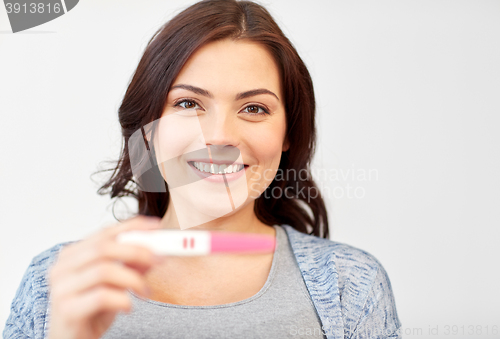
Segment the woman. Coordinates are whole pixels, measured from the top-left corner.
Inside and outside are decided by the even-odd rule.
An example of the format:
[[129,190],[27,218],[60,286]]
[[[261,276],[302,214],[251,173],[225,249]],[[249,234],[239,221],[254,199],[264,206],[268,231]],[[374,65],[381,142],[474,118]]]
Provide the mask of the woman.
[[[111,178],[102,188],[100,194],[109,189],[112,197],[131,195],[138,199],[139,216],[101,231],[82,241],[59,244],[35,257],[25,274],[14,300],[3,338],[108,338],[135,337],[204,338],[232,337],[283,338],[304,335],[323,338],[399,338],[400,325],[389,279],[383,267],[372,255],[348,245],[328,240],[327,212],[319,191],[311,177],[309,167],[315,144],[315,103],[312,82],[306,67],[291,44],[264,8],[249,1],[207,0],[192,5],[163,26],[150,41],[124,97],[119,113],[125,147]],[[273,253],[253,255],[225,255],[197,257],[157,257],[148,248],[116,242],[117,235],[128,230],[167,229],[204,229],[266,234],[276,237],[276,248]]]

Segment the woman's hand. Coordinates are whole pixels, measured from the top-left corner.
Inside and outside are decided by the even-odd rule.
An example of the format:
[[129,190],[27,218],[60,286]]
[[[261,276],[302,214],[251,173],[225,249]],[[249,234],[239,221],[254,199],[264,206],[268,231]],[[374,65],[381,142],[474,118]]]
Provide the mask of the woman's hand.
[[107,228],[81,241],[67,246],[62,249],[54,266],[50,269],[49,276],[51,310],[49,324],[49,339],[97,339],[110,327],[118,311],[130,312],[132,306],[131,301],[127,293],[127,289],[131,289],[137,294],[144,296],[149,294],[144,275],[151,266],[161,261],[152,251],[145,247],[134,245],[117,243],[115,239],[118,234],[125,231],[155,229],[160,228],[160,219],[142,216],[137,216],[122,223]]

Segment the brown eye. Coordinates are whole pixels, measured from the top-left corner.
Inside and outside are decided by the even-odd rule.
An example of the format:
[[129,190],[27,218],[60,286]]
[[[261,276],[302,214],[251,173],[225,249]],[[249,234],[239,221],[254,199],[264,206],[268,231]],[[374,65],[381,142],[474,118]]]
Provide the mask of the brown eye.
[[199,106],[198,105],[195,101],[191,100],[183,100],[179,102],[174,106],[179,106],[186,109],[195,109]]
[[244,112],[251,115],[262,115],[269,114],[269,112],[265,109],[262,107],[258,105],[248,105],[250,106],[246,106]]
[[259,113],[259,107],[254,105],[255,106],[248,106],[247,109],[248,107],[248,112],[251,113],[256,114],[254,113]]

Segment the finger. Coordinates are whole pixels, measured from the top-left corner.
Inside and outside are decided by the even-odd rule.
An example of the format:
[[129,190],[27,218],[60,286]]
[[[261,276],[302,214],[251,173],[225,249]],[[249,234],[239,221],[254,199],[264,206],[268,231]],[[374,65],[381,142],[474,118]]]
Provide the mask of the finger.
[[72,297],[67,299],[65,303],[60,305],[59,309],[62,314],[67,314],[69,318],[75,321],[83,320],[101,312],[117,312],[122,311],[127,312],[131,312],[132,304],[130,298],[126,291],[121,290],[105,286],[101,286],[93,289],[87,293]]
[[106,239],[115,238],[119,233],[132,230],[138,230],[157,229],[161,227],[161,219],[157,217],[138,215],[119,224],[115,224],[114,226],[104,229],[97,237],[101,239],[104,238]]
[[59,258],[64,253],[68,255],[72,255],[72,253],[78,252],[87,246],[93,244],[100,242],[106,239],[112,239],[122,232],[130,230],[144,230],[161,228],[161,219],[157,217],[139,215],[122,223],[113,224],[92,234],[84,240],[69,244],[64,246],[59,253]]
[[138,215],[122,222],[114,223],[99,230],[93,233],[85,239],[91,242],[96,242],[100,241],[104,239],[111,239],[120,233],[124,231],[130,230],[134,230],[153,229],[161,227],[161,219],[154,216],[150,216]]
[[63,253],[58,263],[51,273],[54,278],[79,271],[90,265],[96,264],[96,262],[109,260],[114,261],[119,261],[125,264],[131,264],[148,268],[158,262],[157,256],[148,248],[143,246],[131,244],[118,243],[114,241],[108,241],[90,246],[86,246],[72,249],[72,252]]
[[94,315],[92,322],[96,325],[94,325],[96,337],[101,338],[103,334],[107,331],[112,324],[116,315],[117,314],[113,312],[109,312],[103,311],[105,312],[100,312]]
[[76,294],[80,294],[104,284],[104,285],[124,290],[131,289],[140,295],[148,297],[148,288],[146,282],[138,272],[132,269],[116,263],[108,262],[103,262],[76,274],[72,274],[60,281],[52,290],[52,296],[54,300],[61,300]]
[[143,266],[135,264],[123,264],[123,266],[127,267],[136,271],[139,272],[140,275],[143,276],[151,269],[151,266]]

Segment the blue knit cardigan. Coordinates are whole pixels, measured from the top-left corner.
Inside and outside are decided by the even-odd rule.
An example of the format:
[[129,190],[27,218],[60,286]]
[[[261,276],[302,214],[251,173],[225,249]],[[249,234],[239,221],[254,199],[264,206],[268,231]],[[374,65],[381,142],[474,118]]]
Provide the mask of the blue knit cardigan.
[[[312,300],[321,321],[323,332],[327,339],[364,339],[401,338],[401,325],[396,311],[395,302],[389,278],[383,267],[375,257],[366,252],[349,245],[305,234],[297,231],[288,225],[283,225],[289,238],[291,246]],[[28,338],[39,339],[46,338],[48,334],[49,306],[49,288],[47,278],[47,271],[56,259],[60,249],[71,242],[58,244],[34,257],[26,271],[12,303],[11,310],[3,334],[4,339],[19,338]]]

